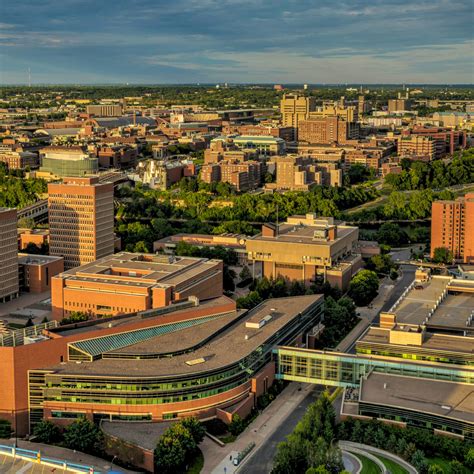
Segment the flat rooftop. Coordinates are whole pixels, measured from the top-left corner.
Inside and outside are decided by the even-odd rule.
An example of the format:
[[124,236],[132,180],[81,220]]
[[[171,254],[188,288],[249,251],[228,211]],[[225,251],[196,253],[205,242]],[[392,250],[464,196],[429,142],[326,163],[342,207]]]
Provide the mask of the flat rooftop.
[[[436,333],[426,333],[425,339],[420,347],[423,349],[441,351],[459,352],[460,353],[474,354],[474,337],[462,336],[458,336]],[[371,327],[369,330],[358,342],[378,344],[390,344],[389,339],[389,329],[375,327]],[[417,346],[407,345],[407,347],[419,347]],[[397,346],[401,344],[393,344]]]
[[37,265],[39,266],[57,261],[63,260],[63,257],[55,256],[44,255],[30,254],[18,253],[18,263],[25,265]]
[[207,270],[219,265],[221,261],[202,258],[162,256],[151,254],[121,252],[63,272],[61,276],[69,280],[88,281],[104,284],[120,284],[139,287],[151,287],[159,284],[177,286],[189,280]]
[[[101,359],[91,362],[76,363],[70,362],[49,369],[60,375],[107,376],[124,378],[137,376],[158,378],[205,373],[213,370],[222,368],[235,363],[247,356],[267,341],[275,334],[303,312],[321,299],[322,295],[306,295],[296,297],[267,300],[245,314],[240,320],[234,312],[226,313],[222,318],[228,321],[237,318],[237,322],[223,332],[216,334],[216,321],[204,322],[194,327],[195,336],[186,332],[183,339],[185,343],[197,345],[200,341],[209,340],[202,346],[191,352],[174,356],[155,359],[145,359],[138,361],[134,359]],[[152,350],[156,353],[157,347],[166,347],[170,337],[166,336],[163,340],[161,336],[156,337],[148,345],[144,344],[139,346],[140,350]],[[249,322],[257,323],[270,314],[272,318],[260,328],[250,328],[245,325]],[[180,339],[183,330],[179,330],[172,333],[176,339]],[[182,343],[176,342],[177,347]]]
[[318,230],[323,230],[327,227],[323,225],[289,224],[284,223],[278,225],[278,234],[276,237],[264,236],[261,234],[248,238],[249,241],[253,240],[275,242],[297,243],[317,245],[324,245],[329,246],[359,231],[356,227],[337,224],[337,237],[333,240],[327,240],[323,238],[315,238],[314,232]]
[[[389,310],[396,315],[396,320],[398,324],[415,324],[419,325],[424,324],[426,319],[438,300],[441,298],[445,290],[449,290],[450,279],[445,277],[433,277],[429,281],[415,285],[401,301],[398,306]],[[451,328],[466,328],[466,322],[474,308],[474,294],[464,293],[448,293],[433,313],[427,324],[428,327]],[[454,280],[457,288],[465,284],[466,290],[473,287],[472,282]],[[416,290],[417,286],[424,287]]]
[[372,372],[361,384],[360,393],[360,401],[401,408],[424,413],[429,413],[471,423],[474,423],[474,385],[446,381],[434,380]]

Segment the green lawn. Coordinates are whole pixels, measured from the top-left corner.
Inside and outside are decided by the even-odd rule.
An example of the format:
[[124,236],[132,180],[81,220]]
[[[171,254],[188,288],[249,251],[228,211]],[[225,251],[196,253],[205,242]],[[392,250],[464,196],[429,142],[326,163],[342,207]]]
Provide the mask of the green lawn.
[[396,462],[384,457],[380,456],[375,456],[379,459],[380,459],[391,474],[407,474],[408,472],[407,470],[397,463]]
[[199,474],[203,468],[204,462],[204,458],[202,453],[201,450],[199,450],[193,462],[189,467],[186,472],[188,474]]
[[[435,458],[427,458],[428,463],[431,465],[436,464],[443,469],[443,471],[447,474],[451,473],[450,465],[450,461],[446,459],[437,457]],[[471,472],[468,468],[464,467],[464,473],[467,474],[471,474]]]
[[355,453],[351,453],[353,454],[361,461],[362,465],[362,469],[360,474],[379,474],[381,473],[380,469],[377,465],[376,463],[364,456]]

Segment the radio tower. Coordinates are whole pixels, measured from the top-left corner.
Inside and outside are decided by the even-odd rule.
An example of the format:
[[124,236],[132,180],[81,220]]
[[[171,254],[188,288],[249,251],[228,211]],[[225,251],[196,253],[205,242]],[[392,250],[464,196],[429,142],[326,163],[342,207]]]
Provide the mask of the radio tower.
[[31,88],[31,70],[32,69],[28,68],[28,87]]

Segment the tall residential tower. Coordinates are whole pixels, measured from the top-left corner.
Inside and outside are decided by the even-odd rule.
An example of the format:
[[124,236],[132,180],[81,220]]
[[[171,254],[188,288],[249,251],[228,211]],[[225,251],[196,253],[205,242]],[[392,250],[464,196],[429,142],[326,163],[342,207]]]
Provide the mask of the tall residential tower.
[[8,301],[18,296],[19,290],[18,267],[18,248],[17,225],[17,213],[16,209],[4,208],[0,207],[0,266],[1,270],[0,287],[0,303]]
[[98,177],[89,177],[87,178],[65,178],[63,183],[53,183],[48,185],[49,197],[48,201],[50,232],[50,255],[64,256],[64,267],[68,269],[91,262],[114,252],[114,232],[113,183],[99,183]]

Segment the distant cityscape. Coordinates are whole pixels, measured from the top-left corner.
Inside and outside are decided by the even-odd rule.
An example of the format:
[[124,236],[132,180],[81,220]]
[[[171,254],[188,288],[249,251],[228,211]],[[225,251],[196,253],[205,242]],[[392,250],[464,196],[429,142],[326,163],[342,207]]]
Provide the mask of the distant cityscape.
[[469,473],[474,469],[474,94],[473,86],[260,84],[218,84],[209,85],[4,86],[0,93],[0,472],[27,472],[32,461],[65,472],[99,472],[331,474],[339,473]]

